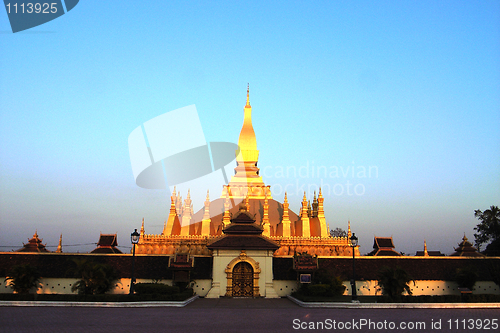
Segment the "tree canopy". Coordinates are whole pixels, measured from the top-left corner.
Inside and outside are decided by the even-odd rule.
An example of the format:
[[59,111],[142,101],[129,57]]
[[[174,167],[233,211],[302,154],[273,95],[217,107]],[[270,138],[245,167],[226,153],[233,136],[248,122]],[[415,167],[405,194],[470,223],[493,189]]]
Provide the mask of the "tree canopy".
[[332,230],[330,230],[330,235],[333,237],[347,237],[347,233],[346,231],[342,229],[337,227],[336,229]]
[[[490,243],[498,247],[500,240],[500,210],[498,206],[491,206],[490,208],[484,211],[478,210],[474,210],[474,216],[481,222],[473,229],[478,232],[474,234],[475,238],[475,242],[478,249],[482,246],[481,245]],[[498,251],[498,249],[490,249],[494,250]]]

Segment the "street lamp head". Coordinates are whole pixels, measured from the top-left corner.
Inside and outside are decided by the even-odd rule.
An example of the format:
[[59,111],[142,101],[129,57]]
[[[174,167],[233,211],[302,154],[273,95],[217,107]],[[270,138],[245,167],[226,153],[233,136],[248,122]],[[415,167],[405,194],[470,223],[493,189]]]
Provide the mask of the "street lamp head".
[[131,235],[131,240],[132,244],[136,244],[138,243],[140,238],[140,234],[136,231],[138,230],[136,228],[135,230]]
[[350,239],[351,243],[351,244],[352,247],[356,247],[358,244],[358,239],[355,235],[355,233],[353,233]]

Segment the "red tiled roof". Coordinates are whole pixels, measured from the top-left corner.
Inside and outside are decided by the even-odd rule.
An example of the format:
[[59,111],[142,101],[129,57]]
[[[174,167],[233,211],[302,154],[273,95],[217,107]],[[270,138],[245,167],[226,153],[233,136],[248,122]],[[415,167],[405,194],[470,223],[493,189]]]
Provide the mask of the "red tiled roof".
[[387,248],[395,248],[392,238],[393,237],[374,237],[374,243],[373,247],[374,249]]
[[224,235],[220,238],[207,246],[210,249],[235,249],[244,250],[248,249],[259,250],[271,250],[276,251],[280,246],[275,242],[262,235],[263,229],[255,224],[255,220],[250,215],[247,211],[242,211],[240,210],[232,220],[230,225],[223,230]]
[[97,247],[97,248],[91,251],[90,253],[97,254],[95,253],[106,254],[122,254],[123,252],[115,247]]
[[42,240],[40,239],[39,238],[37,232],[35,232],[35,233],[31,239],[29,239],[28,243],[24,244],[23,248],[20,249],[15,252],[33,252],[46,253],[51,252],[46,249],[45,245],[42,244]]
[[263,231],[262,228],[253,223],[251,224],[231,224],[224,230],[223,231],[224,234],[262,234]]
[[91,253],[95,253],[110,254],[115,253],[120,254],[123,252],[115,247],[119,244],[117,244],[117,235],[115,234],[100,234],[100,237],[98,243],[97,242],[98,247],[90,252]]
[[189,270],[193,269],[193,257],[191,257],[187,254],[178,254],[174,255],[169,262],[169,268],[176,270]]
[[100,246],[109,246],[113,247],[114,246],[118,246],[117,241],[117,235],[115,234],[101,234],[97,245]]
[[453,256],[457,256],[476,257],[484,257],[485,255],[478,252],[476,248],[470,243],[465,235],[464,236],[462,242],[458,244],[460,246],[454,250],[457,251],[450,255]]
[[225,249],[264,250],[271,250],[276,251],[279,247],[279,245],[273,241],[268,239],[263,236],[257,235],[225,235],[220,239],[207,246],[207,248],[212,249]]
[[401,256],[401,254],[392,249],[379,249],[377,250],[375,252],[375,250],[370,253],[370,255],[375,256]]

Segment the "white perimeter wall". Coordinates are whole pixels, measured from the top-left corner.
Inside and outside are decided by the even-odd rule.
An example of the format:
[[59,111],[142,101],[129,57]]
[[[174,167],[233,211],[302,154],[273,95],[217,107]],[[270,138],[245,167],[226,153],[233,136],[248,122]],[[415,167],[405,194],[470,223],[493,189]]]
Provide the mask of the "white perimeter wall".
[[[41,286],[36,293],[41,294],[76,294],[76,292],[72,292],[71,288],[78,279],[70,278],[42,278],[40,282]],[[208,291],[211,288],[212,280],[196,280],[193,286],[195,293],[201,296],[205,296]],[[116,282],[115,287],[110,293],[115,294],[128,294],[130,289],[130,278],[126,279],[121,279]],[[12,288],[8,286],[5,281],[5,277],[0,277],[0,293],[13,293]],[[137,279],[135,283],[152,283],[154,280],[146,279]],[[160,283],[172,285],[172,280],[162,280]]]
[[[414,296],[425,295],[460,295],[457,283],[452,281],[424,280],[417,280],[414,284],[410,282],[410,287]],[[78,280],[71,278],[43,278],[41,281],[42,286],[38,291],[39,294],[72,294],[71,287]],[[274,280],[273,285],[275,292],[281,297],[288,295],[299,288],[298,282],[291,280]],[[377,292],[377,280],[371,280],[369,281],[356,281],[357,295],[381,295],[381,291]],[[500,287],[491,281],[477,281],[472,294],[493,294],[500,295]],[[195,293],[202,297],[206,296],[212,285],[212,280],[204,279],[206,280],[195,280],[193,287]],[[111,293],[116,294],[128,294],[130,287],[130,279],[119,279]],[[8,287],[4,277],[0,277],[0,293],[13,293],[12,288]],[[351,295],[351,288],[349,280],[342,283],[347,287],[343,295]],[[149,279],[137,279],[137,283],[150,283],[154,281]],[[172,280],[163,280],[159,282],[162,283],[172,285]]]
[[[412,281],[409,283],[413,296],[428,295],[459,295],[461,294],[458,288],[458,283],[451,281],[429,280],[416,280],[414,285]],[[357,295],[381,295],[380,291],[377,292],[377,287],[378,281],[374,280],[368,281],[356,281]],[[473,294],[500,294],[500,287],[491,281],[477,281],[473,290]],[[351,288],[350,281],[344,281],[343,284],[347,287],[343,295],[351,295]]]

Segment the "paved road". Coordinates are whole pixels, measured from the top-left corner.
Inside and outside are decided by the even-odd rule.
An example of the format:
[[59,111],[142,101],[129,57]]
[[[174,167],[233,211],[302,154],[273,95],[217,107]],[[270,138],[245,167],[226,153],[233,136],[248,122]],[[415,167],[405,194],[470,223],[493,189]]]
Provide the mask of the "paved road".
[[[183,308],[98,308],[76,307],[0,307],[0,332],[8,333],[13,332],[65,332],[77,333],[82,332],[120,332],[147,333],[151,332],[208,333],[215,332],[219,333],[232,332],[239,333],[252,332],[314,332],[318,331],[347,332],[498,332],[499,329],[456,329],[457,324],[462,328],[464,319],[475,319],[474,325],[480,323],[487,324],[487,319],[500,321],[500,309],[324,309],[312,309],[302,308],[287,299],[199,299]],[[409,325],[418,322],[425,322],[425,329],[421,326],[412,330],[390,329],[391,321],[398,327],[403,321]],[[318,322],[323,322],[325,330],[300,329],[301,325],[309,328],[311,321],[316,328]],[[367,324],[359,329],[355,326],[349,330],[341,329],[337,326],[361,325],[365,319]],[[430,326],[441,320],[441,330]],[[453,329],[449,330],[450,320]],[[332,328],[334,320],[336,329]],[[471,323],[465,321],[466,327]],[[370,329],[369,320],[373,323]]]

